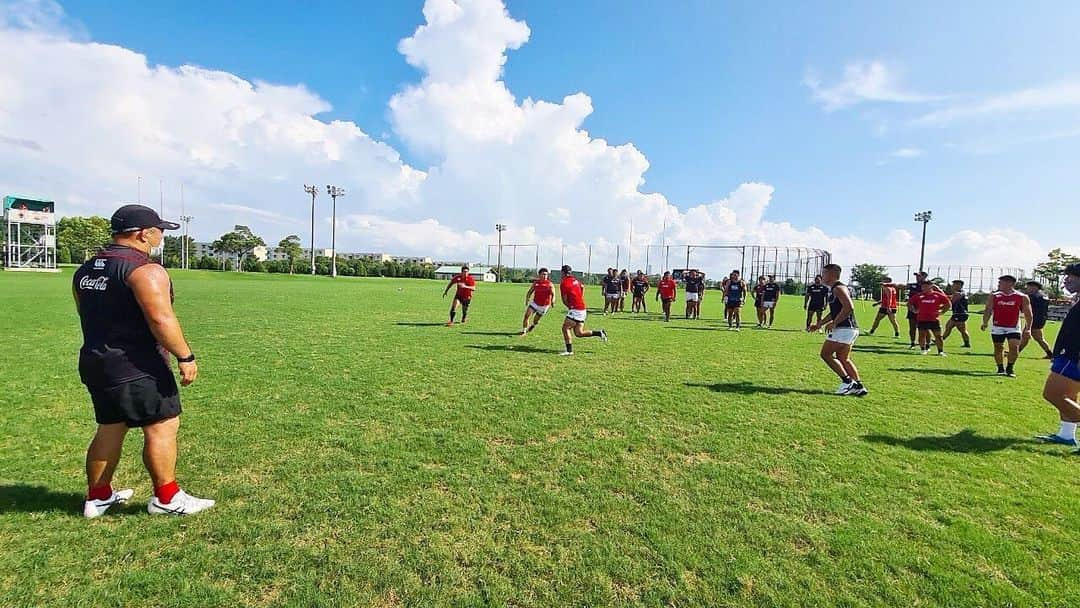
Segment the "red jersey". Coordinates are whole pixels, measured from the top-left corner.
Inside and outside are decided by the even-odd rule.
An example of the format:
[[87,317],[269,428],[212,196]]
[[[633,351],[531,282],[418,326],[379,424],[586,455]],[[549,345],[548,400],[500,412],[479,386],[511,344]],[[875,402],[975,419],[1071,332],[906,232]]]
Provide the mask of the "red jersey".
[[889,285],[883,285],[881,293],[881,306],[890,309],[898,309],[898,292],[895,286]]
[[459,274],[454,276],[451,280],[452,284],[456,285],[456,298],[464,300],[471,300],[476,283],[475,279],[470,275],[463,275]]
[[1001,292],[994,292],[993,297],[992,322],[994,326],[1005,328],[1019,328],[1024,295],[1015,291],[1009,294],[1005,294]]
[[533,301],[539,306],[550,306],[553,300],[553,283],[547,279],[535,281],[532,285],[533,291]]
[[661,279],[658,285],[658,289],[660,297],[666,299],[674,299],[676,295],[677,283],[674,279]]
[[586,306],[583,295],[583,287],[579,280],[572,275],[567,275],[562,280],[560,286],[561,295],[566,300],[569,310],[585,310]]
[[944,294],[938,291],[932,291],[928,293],[922,292],[913,295],[909,300],[916,305],[916,320],[920,322],[928,322],[937,321],[940,316],[942,307],[947,304],[951,309],[951,299]]

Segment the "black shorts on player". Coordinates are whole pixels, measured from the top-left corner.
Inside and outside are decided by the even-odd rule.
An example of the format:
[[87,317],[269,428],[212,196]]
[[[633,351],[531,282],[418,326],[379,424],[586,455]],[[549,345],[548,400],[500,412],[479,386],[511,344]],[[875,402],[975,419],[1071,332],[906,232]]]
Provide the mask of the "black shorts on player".
[[1006,334],[993,334],[991,337],[993,343],[1000,344],[1004,343],[1008,340],[1016,340],[1018,341],[1022,339],[1022,335],[1019,331]]
[[[898,310],[894,308],[889,308],[882,306],[879,309],[878,314],[881,316],[887,316],[891,314],[895,314]],[[911,316],[909,312],[909,319]]]
[[917,329],[924,330],[937,331],[941,331],[941,325],[939,319],[934,321],[917,321]]
[[179,391],[174,377],[170,375],[158,378],[147,377],[131,381],[112,387],[88,387],[95,413],[95,419],[98,424],[116,424],[123,423],[129,427],[141,427],[181,415]]

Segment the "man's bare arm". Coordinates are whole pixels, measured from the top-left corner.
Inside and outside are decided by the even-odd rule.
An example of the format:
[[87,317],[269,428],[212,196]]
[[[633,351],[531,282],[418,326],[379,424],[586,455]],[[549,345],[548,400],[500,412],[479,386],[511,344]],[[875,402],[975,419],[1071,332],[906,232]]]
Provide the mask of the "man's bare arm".
[[[155,264],[147,264],[136,269],[128,276],[127,283],[132,290],[154,337],[163,348],[179,359],[188,357],[193,353],[184,337],[178,320],[173,309],[171,298],[171,283],[168,275],[164,268]],[[182,384],[186,386],[194,381],[197,375],[197,364],[193,361],[179,364]]]
[[1024,295],[1023,300],[1022,309],[1025,322],[1023,333],[1030,333],[1032,328],[1033,320],[1033,312],[1030,299],[1027,295]]

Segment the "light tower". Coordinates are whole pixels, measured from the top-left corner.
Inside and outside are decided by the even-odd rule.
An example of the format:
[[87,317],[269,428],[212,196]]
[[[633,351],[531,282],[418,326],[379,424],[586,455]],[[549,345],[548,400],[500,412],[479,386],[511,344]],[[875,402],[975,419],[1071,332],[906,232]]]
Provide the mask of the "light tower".
[[920,254],[919,272],[923,272],[924,268],[925,248],[927,224],[932,218],[932,212],[928,210],[929,211],[920,212],[915,214],[914,219],[917,222],[922,222],[922,236]]
[[336,198],[345,195],[345,189],[337,186],[327,185],[327,193],[331,196],[333,201],[332,206],[332,244],[331,249],[332,253],[331,264],[331,277],[337,277],[336,264]]
[[502,282],[503,275],[501,262],[502,248],[501,242],[502,238],[502,232],[507,231],[507,226],[503,224],[497,224],[496,228],[498,235],[498,243],[497,266],[499,270],[497,276],[497,282]]
[[315,261],[316,257],[314,242],[315,226],[315,202],[318,192],[318,187],[314,185],[308,185],[304,184],[304,189],[306,193],[310,194],[312,203],[311,204],[311,239],[310,243],[311,263],[311,274],[316,275],[316,265]]

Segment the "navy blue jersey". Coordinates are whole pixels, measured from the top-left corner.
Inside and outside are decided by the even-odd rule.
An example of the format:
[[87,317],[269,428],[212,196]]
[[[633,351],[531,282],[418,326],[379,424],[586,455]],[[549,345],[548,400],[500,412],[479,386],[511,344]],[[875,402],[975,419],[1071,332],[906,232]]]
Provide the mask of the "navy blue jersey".
[[[850,291],[846,285],[841,282],[837,282],[833,286],[830,292],[828,304],[830,312],[830,319],[836,319],[844,306],[836,294],[838,290],[847,290],[850,297]],[[845,319],[839,323],[835,324],[834,327],[841,327],[856,328],[858,327],[854,312],[852,309],[851,314]]]
[[1072,306],[1063,321],[1054,346],[1053,353],[1055,357],[1065,357],[1080,364],[1080,302]]
[[762,290],[763,296],[763,300],[767,302],[772,302],[777,301],[780,294],[780,284],[773,282],[769,282],[764,285]]
[[961,290],[957,292],[958,296],[952,303],[952,315],[968,315],[969,311],[969,301],[965,292]]
[[745,282],[741,281],[730,281],[727,286],[727,297],[728,301],[737,302],[742,300],[745,294]]
[[703,293],[704,289],[704,281],[700,276],[695,278],[685,278],[685,291],[689,293]]
[[829,296],[830,290],[828,286],[823,284],[812,284],[807,287],[806,293],[809,298],[808,307],[814,309],[823,309]]
[[1033,323],[1037,324],[1041,323],[1045,324],[1048,318],[1049,310],[1049,300],[1041,290],[1029,295],[1033,316]]

